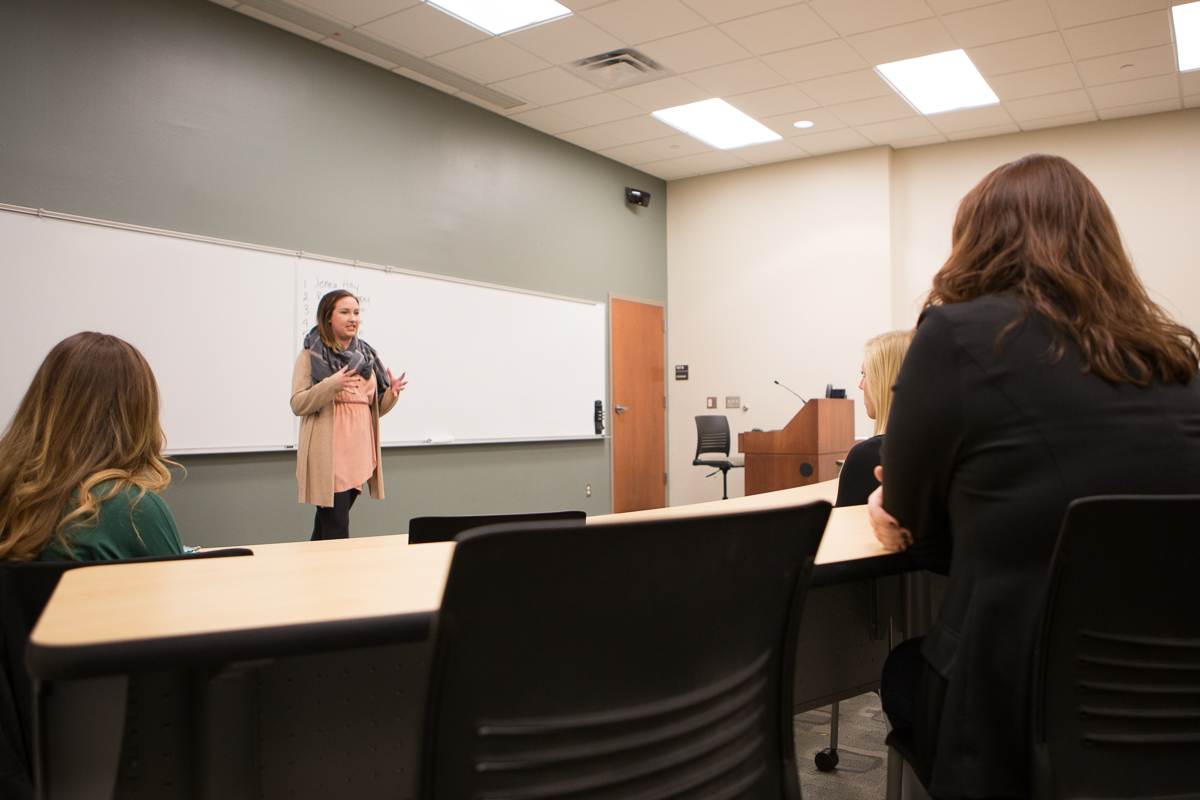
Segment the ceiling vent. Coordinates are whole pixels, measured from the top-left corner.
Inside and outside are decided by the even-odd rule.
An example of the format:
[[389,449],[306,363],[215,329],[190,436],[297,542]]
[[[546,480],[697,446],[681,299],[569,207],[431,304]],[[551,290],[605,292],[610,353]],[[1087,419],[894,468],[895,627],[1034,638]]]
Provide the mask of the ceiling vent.
[[578,60],[567,65],[569,70],[606,90],[618,89],[667,77],[673,73],[644,54],[629,47]]

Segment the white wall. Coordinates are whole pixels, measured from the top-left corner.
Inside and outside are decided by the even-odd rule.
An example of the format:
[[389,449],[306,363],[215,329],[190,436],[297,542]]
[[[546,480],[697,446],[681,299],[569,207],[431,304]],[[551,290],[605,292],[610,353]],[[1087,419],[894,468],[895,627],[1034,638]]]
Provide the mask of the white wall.
[[[870,336],[889,329],[891,313],[889,194],[890,148],[882,147],[671,182],[668,192],[668,366],[689,365],[689,381],[676,381],[668,372],[670,501],[674,505],[720,499],[720,475],[705,481],[706,469],[691,466],[696,444],[695,415],[727,414],[734,434],[754,428],[776,429],[790,421],[801,402],[772,382],[777,379],[806,397],[822,396],[827,382],[848,390],[848,395],[861,402],[858,386],[862,344]],[[857,435],[870,436],[874,428],[857,402]],[[743,472],[730,472],[730,496],[743,495]],[[750,410],[724,409],[725,396],[738,395]],[[705,409],[706,396],[718,396],[718,410]]]
[[[1154,298],[1186,325],[1200,329],[1200,109],[1181,111],[894,151],[881,147],[670,182],[668,189],[668,365],[688,364],[692,373],[686,383],[668,377],[670,500],[672,506],[720,498],[719,475],[705,482],[705,469],[691,466],[696,441],[694,415],[727,413],[734,434],[754,428],[775,429],[788,422],[800,403],[771,382],[778,379],[809,398],[831,381],[856,400],[858,437],[872,434],[857,389],[862,342],[879,332],[914,325],[931,279],[948,254],[952,220],[960,198],[993,168],[1030,153],[1051,153],[1069,158],[1097,184],[1113,211],[1133,261]],[[724,410],[725,395],[740,395],[750,411]],[[742,472],[733,471],[730,480],[730,496],[743,494]],[[718,396],[718,410],[706,411],[704,397]]]

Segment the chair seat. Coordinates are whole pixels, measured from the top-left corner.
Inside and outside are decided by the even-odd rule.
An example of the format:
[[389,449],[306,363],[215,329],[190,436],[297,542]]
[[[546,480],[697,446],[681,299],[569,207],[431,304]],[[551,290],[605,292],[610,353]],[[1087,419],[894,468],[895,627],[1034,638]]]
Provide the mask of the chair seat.
[[720,453],[701,453],[696,456],[692,465],[703,465],[716,467],[726,469],[744,467],[744,456],[741,454],[728,455]]

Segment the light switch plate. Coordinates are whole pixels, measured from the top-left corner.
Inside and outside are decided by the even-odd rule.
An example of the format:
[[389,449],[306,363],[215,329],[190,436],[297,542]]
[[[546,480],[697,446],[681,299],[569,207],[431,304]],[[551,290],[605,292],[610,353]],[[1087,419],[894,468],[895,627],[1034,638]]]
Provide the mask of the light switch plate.
[[706,409],[717,409],[717,397],[706,397]]
[[741,408],[741,402],[740,397],[736,396],[725,396],[725,406],[727,409],[732,408]]

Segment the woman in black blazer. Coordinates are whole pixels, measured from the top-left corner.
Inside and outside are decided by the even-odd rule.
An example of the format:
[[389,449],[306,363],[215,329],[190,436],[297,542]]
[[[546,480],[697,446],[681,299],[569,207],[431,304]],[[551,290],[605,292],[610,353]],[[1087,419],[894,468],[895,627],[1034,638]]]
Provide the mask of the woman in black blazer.
[[920,565],[950,574],[939,618],[927,636],[896,648],[884,669],[884,705],[895,727],[911,726],[918,762],[916,766],[934,797],[1017,797],[1029,795],[1031,658],[1051,553],[1068,503],[1079,497],[1110,494],[1179,494],[1200,492],[1200,391],[1195,380],[1200,344],[1192,331],[1175,323],[1150,299],[1124,252],[1113,217],[1095,187],[1077,168],[1061,158],[1037,155],[995,169],[962,200],[954,226],[951,255],[938,274],[898,378],[883,455],[883,486],[870,497],[872,522],[884,546],[907,550]]

